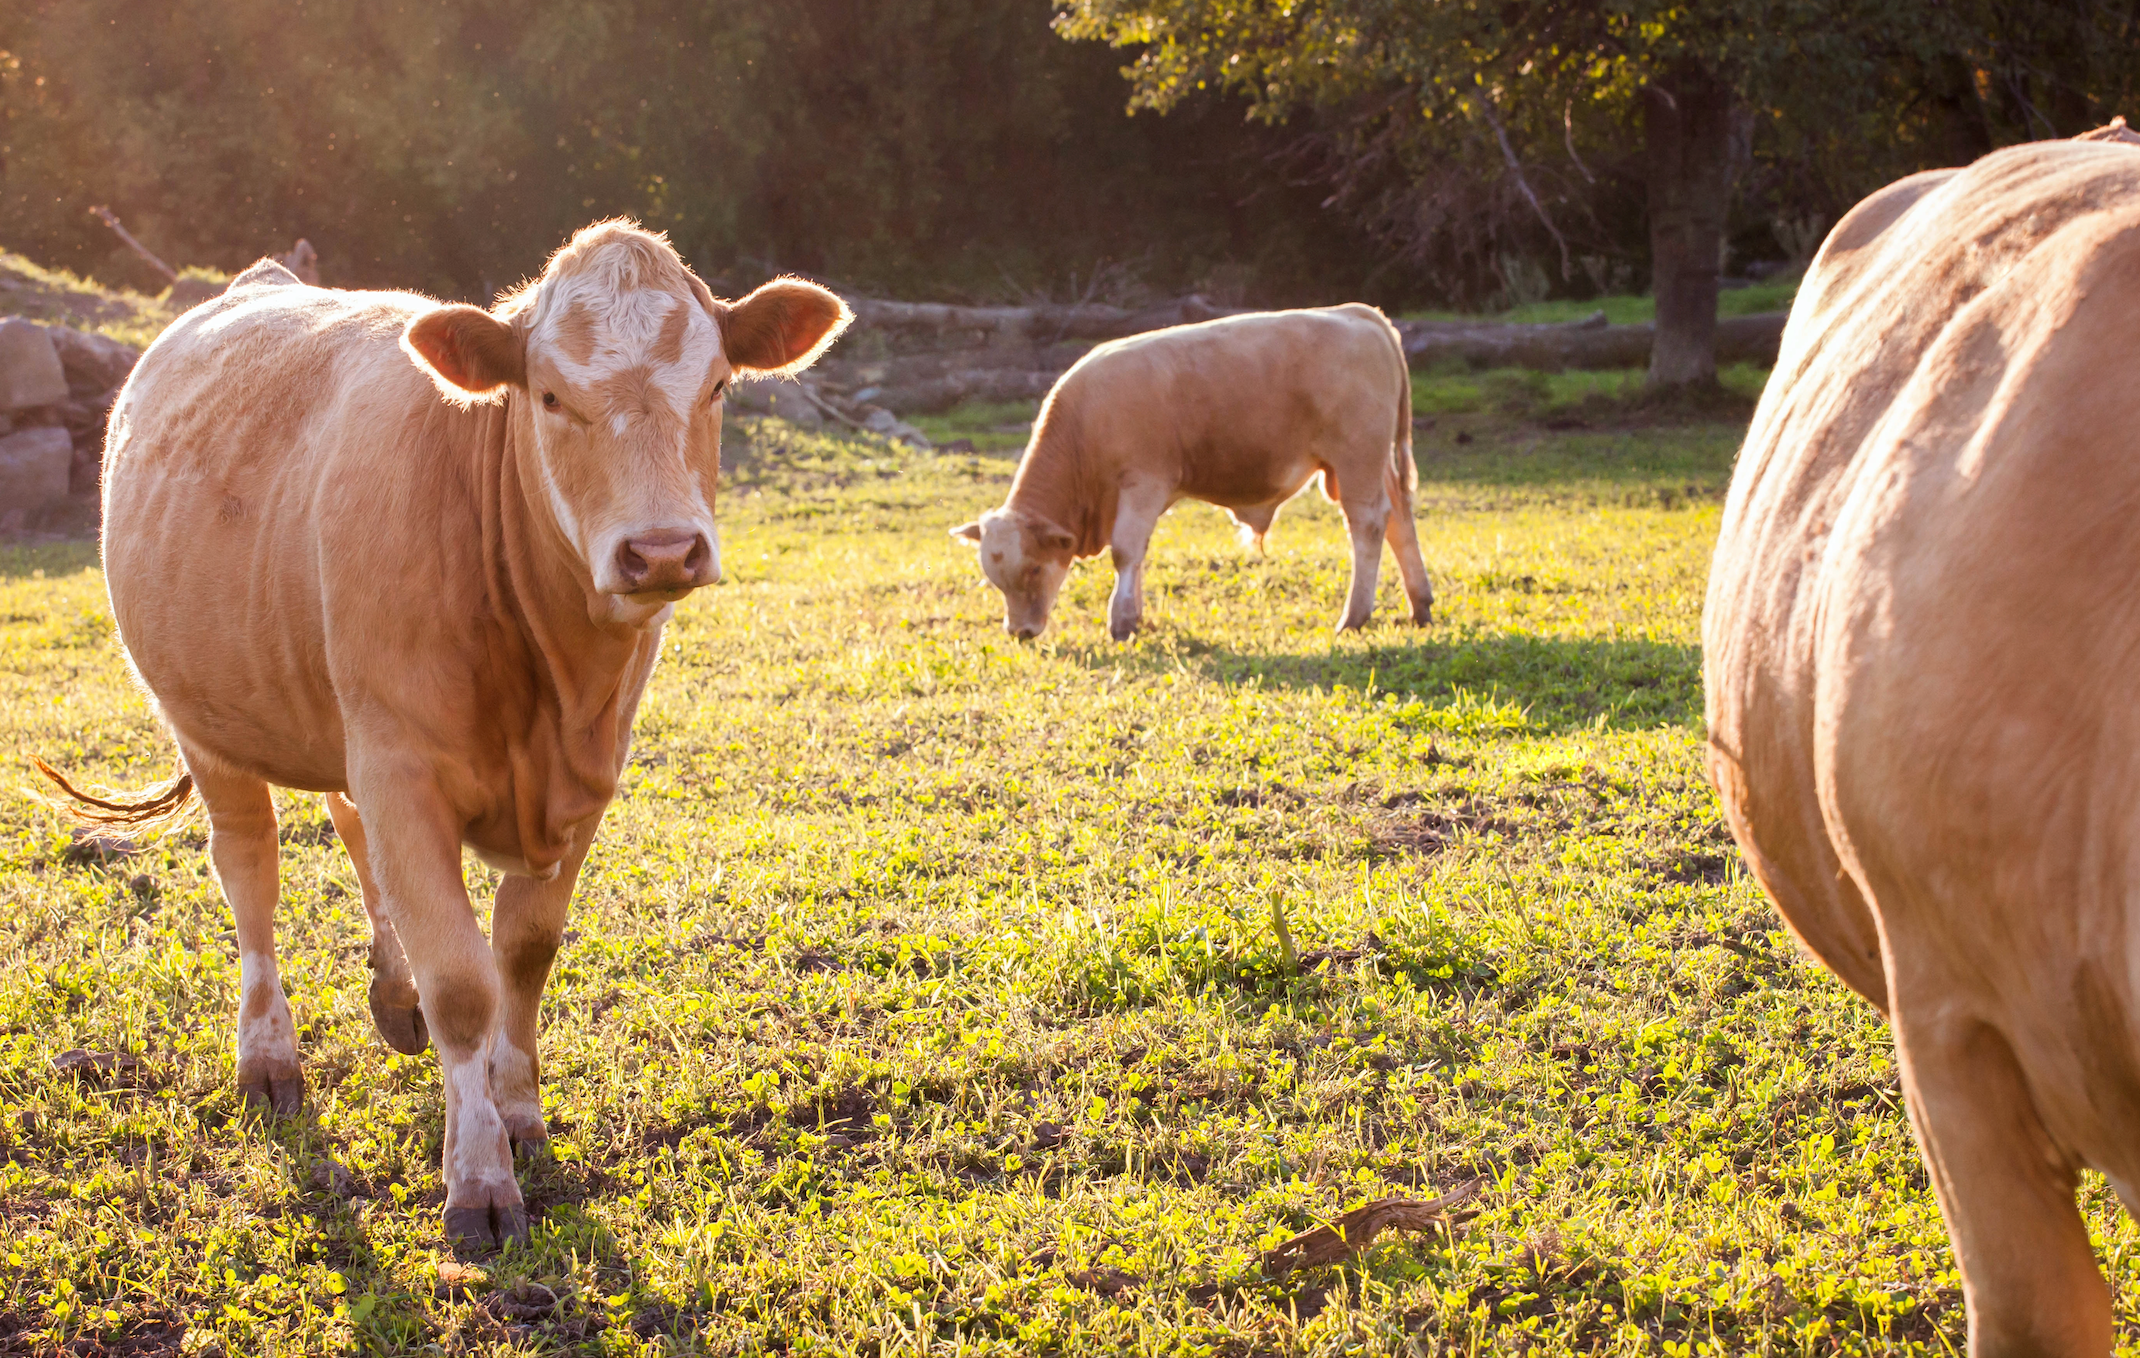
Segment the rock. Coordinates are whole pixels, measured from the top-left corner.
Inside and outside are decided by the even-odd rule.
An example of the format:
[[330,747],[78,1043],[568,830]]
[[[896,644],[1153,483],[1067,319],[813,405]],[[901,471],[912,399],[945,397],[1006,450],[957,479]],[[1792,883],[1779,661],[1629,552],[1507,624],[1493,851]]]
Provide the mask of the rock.
[[739,411],[777,416],[801,426],[818,427],[826,422],[820,403],[802,382],[790,380],[775,380],[750,383],[737,383],[732,399]]
[[89,398],[72,399],[60,407],[61,422],[72,440],[73,454],[70,487],[71,493],[82,494],[97,490],[109,413],[118,390],[114,388]]
[[69,396],[66,375],[53,342],[42,328],[18,317],[0,321],[0,410],[11,411],[58,404]]
[[892,412],[881,407],[868,408],[866,417],[861,422],[863,428],[899,442],[923,449],[933,447],[931,440],[918,428],[897,418]]
[[140,356],[134,347],[101,335],[57,326],[46,326],[44,332],[53,345],[63,369],[71,393],[77,396],[93,396],[116,388],[123,383]]
[[30,514],[69,494],[73,459],[73,442],[65,428],[38,427],[0,438],[0,512],[20,510]]
[[160,300],[173,310],[186,310],[222,295],[228,284],[210,278],[184,273],[173,283]]

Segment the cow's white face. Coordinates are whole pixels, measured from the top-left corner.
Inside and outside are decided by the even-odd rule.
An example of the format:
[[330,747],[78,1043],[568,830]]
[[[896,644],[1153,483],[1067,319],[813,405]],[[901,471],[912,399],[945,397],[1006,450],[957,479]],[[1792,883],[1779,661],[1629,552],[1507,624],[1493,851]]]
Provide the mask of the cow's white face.
[[556,523],[588,569],[596,592],[608,597],[612,620],[639,624],[721,574],[714,511],[719,472],[721,402],[732,373],[714,315],[695,298],[652,288],[618,292],[582,285],[543,305],[528,336],[526,374],[537,463]]
[[659,236],[614,221],[587,228],[553,258],[542,279],[493,313],[466,306],[444,306],[411,321],[403,341],[451,399],[524,399],[511,427],[528,442],[550,516],[589,577],[596,620],[643,627],[664,618],[669,605],[721,577],[715,510],[723,397],[738,371],[789,373],[807,366],[852,318],[842,302],[823,288],[793,279],[775,280],[734,304],[716,301]]
[[1017,511],[1001,508],[987,512],[976,521],[951,530],[954,536],[977,544],[984,575],[1005,596],[1005,630],[1021,639],[1032,639],[1044,630],[1073,559],[1073,538],[1059,526],[1034,520]]

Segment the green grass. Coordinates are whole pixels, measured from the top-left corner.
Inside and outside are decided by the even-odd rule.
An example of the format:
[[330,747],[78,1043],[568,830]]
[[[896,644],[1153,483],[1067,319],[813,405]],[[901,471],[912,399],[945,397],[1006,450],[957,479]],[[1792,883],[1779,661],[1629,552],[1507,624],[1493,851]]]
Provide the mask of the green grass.
[[932,441],[941,444],[966,438],[981,452],[1013,450],[1023,448],[1038,408],[1038,401],[1014,401],[992,402],[970,401],[941,414],[909,416],[909,421],[922,430]]
[[[1611,325],[1648,323],[1655,319],[1655,297],[1618,294],[1583,300],[1553,300],[1520,305],[1485,318],[1442,309],[1403,313],[1402,320],[1489,320],[1494,322],[1531,324],[1563,322],[1582,319],[1602,309]],[[1794,273],[1720,292],[1717,314],[1727,317],[1790,309],[1799,280]]]
[[[1457,362],[1412,373],[1413,418],[1440,426],[1447,417],[1479,417],[1449,422],[1445,434],[1461,429],[1509,437],[1513,423],[1545,424],[1551,433],[1585,425],[1655,426],[1658,422],[1717,416],[1716,409],[1683,410],[1668,402],[1661,407],[1647,388],[1643,369],[1547,372],[1513,368],[1474,371]],[[1018,453],[1027,442],[1038,401],[969,402],[941,415],[916,415],[910,420],[938,445],[965,439],[976,452]],[[1717,375],[1722,394],[1710,401],[1728,413],[1738,405],[1750,411],[1767,378],[1768,368],[1748,363],[1727,364]]]
[[[134,292],[106,287],[59,269],[48,269],[16,254],[0,251],[0,315],[19,315],[28,319],[92,331],[144,349],[185,308],[170,306],[167,296],[153,298]],[[224,277],[208,270],[188,268],[183,275],[227,282]]]
[[[1581,413],[1607,419],[1647,416],[1646,373],[1640,369],[1545,372],[1533,369],[1505,368],[1474,371],[1455,361],[1433,369],[1413,371],[1414,417],[1491,412],[1504,416],[1562,416]],[[1718,373],[1718,383],[1726,397],[1744,403],[1749,410],[1767,380],[1768,368],[1745,362],[1725,365]]]
[[[1433,629],[1380,624],[1333,639],[1347,558],[1336,512],[1312,497],[1288,509],[1259,560],[1214,510],[1185,505],[1161,524],[1145,635],[1126,647],[1105,640],[1106,570],[1082,565],[1039,644],[1011,642],[970,554],[943,531],[1004,494],[1010,462],[756,428],[722,497],[729,583],[683,605],[642,713],[626,787],[597,840],[549,995],[543,1056],[556,1154],[522,1176],[539,1224],[531,1248],[457,1267],[439,1238],[441,1098],[434,1060],[394,1056],[371,1032],[356,881],[315,799],[284,797],[284,965],[311,1082],[307,1115],[277,1126],[241,1117],[232,1082],[236,956],[196,828],[111,866],[68,864],[62,822],[24,798],[0,812],[0,1317],[29,1351],[158,1337],[186,1353],[1232,1354],[1951,1352],[1963,1338],[1955,1267],[1904,1120],[1887,1034],[1873,1012],[1798,952],[1736,858],[1700,770],[1698,609],[1737,428],[1721,423],[1557,432],[1477,415],[1424,430],[1421,532],[1440,603]],[[17,772],[32,751],[110,785],[162,777],[172,758],[114,643],[91,548],[65,545],[0,552],[0,723]],[[1429,1195],[1478,1179],[1477,1214],[1440,1233],[1384,1236],[1349,1266],[1266,1277],[1262,1250],[1339,1212],[1389,1194]],[[2113,1264],[2140,1244],[2103,1183],[2088,1181],[2088,1218]],[[88,1079],[52,1067],[74,1046],[134,1060]],[[2118,1279],[2129,1324],[2140,1288]]]

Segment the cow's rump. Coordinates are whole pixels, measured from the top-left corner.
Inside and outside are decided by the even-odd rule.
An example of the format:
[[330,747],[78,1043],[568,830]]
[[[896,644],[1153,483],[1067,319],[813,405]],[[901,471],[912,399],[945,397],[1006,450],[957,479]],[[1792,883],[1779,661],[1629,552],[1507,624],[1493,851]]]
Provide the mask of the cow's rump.
[[2140,386],[2121,375],[2140,302],[2140,157],[2129,144],[2042,142],[1901,182],[1866,201],[1839,225],[1810,270],[1734,476],[1711,576],[1703,629],[1711,768],[1735,837],[1794,930],[1835,972],[1891,1013],[1911,1107],[1968,1282],[1978,1351],[2090,1351],[2109,1315],[2070,1193],[2080,1165],[2140,1184],[2140,1048],[2133,1029],[2140,874],[2132,830],[2140,820],[2140,716],[2128,692],[2140,635]]

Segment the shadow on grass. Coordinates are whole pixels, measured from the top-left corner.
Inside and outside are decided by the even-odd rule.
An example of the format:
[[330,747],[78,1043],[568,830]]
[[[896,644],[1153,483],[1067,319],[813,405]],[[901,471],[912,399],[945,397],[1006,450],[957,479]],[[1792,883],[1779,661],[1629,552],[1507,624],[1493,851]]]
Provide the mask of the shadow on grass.
[[99,547],[93,536],[85,539],[48,541],[0,540],[0,580],[28,579],[40,571],[49,576],[69,575],[99,566]]
[[1416,698],[1431,705],[1450,700],[1459,690],[1523,708],[1532,732],[1554,735],[1584,728],[1636,729],[1700,723],[1702,712],[1700,652],[1697,646],[1643,641],[1553,638],[1501,633],[1421,637],[1361,650],[1257,653],[1211,644],[1187,633],[1174,633],[1138,649],[1094,648],[1081,657],[1091,667],[1170,670],[1184,662],[1207,678],[1224,685],[1293,690],[1313,688]]

